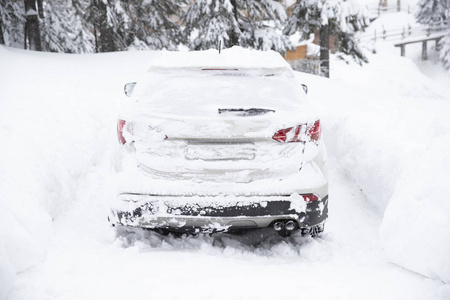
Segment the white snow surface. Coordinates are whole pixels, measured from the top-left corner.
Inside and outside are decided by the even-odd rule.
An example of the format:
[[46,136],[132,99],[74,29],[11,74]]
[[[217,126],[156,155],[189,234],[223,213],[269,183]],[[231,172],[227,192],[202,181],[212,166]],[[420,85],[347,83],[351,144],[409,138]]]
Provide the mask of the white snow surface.
[[[327,83],[327,89],[341,90],[345,85],[353,88],[346,89],[346,96],[333,101],[339,101],[340,106],[331,111],[327,107],[328,103],[323,103],[331,127],[328,143],[342,166],[367,196],[372,206],[384,216],[380,229],[381,242],[390,261],[431,278],[450,283],[450,261],[446,258],[450,252],[450,236],[446,231],[449,220],[450,205],[445,196],[450,190],[446,183],[450,178],[450,167],[448,153],[450,142],[450,124],[448,117],[450,110],[450,93],[422,73],[411,60],[380,53],[369,57],[371,63],[362,68],[351,66],[340,67],[335,65],[334,79]],[[330,97],[329,92],[321,93],[320,84],[313,83],[310,89],[319,92],[318,98]],[[442,69],[441,77],[449,79]]]
[[289,69],[289,65],[277,52],[271,51],[263,52],[255,50],[246,49],[235,46],[228,49],[223,49],[220,54],[217,50],[213,49],[202,51],[183,52],[161,51],[149,62],[148,67],[153,69],[160,68],[164,69],[171,68],[198,68],[199,66],[202,68],[234,68],[238,65],[242,69],[268,68],[271,69]]
[[330,158],[330,218],[323,236],[317,239],[296,236],[283,241],[270,239],[257,247],[249,246],[238,238],[225,235],[176,238],[149,233],[116,235],[106,220],[111,187],[109,181],[109,153],[117,139],[115,133],[118,99],[122,97],[124,83],[134,81],[136,74],[147,71],[150,60],[160,52],[132,52],[95,55],[72,55],[40,53],[0,47],[0,138],[2,142],[0,162],[0,299],[119,299],[128,298],[177,299],[275,299],[299,297],[317,299],[450,299],[450,236],[448,232],[450,205],[445,195],[449,194],[450,164],[448,153],[450,146],[450,89],[442,84],[450,78],[440,69],[427,64],[417,65],[409,58],[402,58],[393,46],[380,44],[376,55],[368,54],[370,63],[362,67],[333,60],[331,80],[300,73],[295,75],[309,86],[309,97],[320,107],[322,124]]

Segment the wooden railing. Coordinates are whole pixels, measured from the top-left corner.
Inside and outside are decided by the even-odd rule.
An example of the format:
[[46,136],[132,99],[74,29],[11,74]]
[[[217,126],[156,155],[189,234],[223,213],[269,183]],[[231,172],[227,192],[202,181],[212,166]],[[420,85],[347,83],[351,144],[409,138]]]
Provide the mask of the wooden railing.
[[374,30],[370,32],[366,32],[359,35],[358,34],[358,38],[361,43],[375,42],[379,40],[392,41],[397,41],[399,42],[403,40],[412,38],[416,39],[429,37],[434,34],[442,34],[449,30],[450,30],[450,24],[443,22],[433,22],[428,25],[424,25],[406,26],[402,28],[393,29],[387,30],[384,29],[380,30]]
[[424,38],[413,40],[404,41],[399,43],[394,44],[395,47],[400,47],[401,51],[401,56],[405,56],[405,51],[406,45],[411,44],[418,43],[422,43],[422,59],[423,61],[427,60],[428,57],[427,52],[427,43],[431,41],[434,41],[436,45],[435,44],[435,49],[439,51],[439,43],[441,39],[446,35],[442,33],[440,34],[434,34],[431,36]]
[[392,1],[381,1],[377,4],[373,5],[366,5],[367,10],[369,14],[369,17],[371,21],[383,14],[390,13],[394,13],[402,11],[406,12],[411,13],[411,7],[408,3],[408,5],[403,5],[402,6],[401,1],[394,1],[390,0]]

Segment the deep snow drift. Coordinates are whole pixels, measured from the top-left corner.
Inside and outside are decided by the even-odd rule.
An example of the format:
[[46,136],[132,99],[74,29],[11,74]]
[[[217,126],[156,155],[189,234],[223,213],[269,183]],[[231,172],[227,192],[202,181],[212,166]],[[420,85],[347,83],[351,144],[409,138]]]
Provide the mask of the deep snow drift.
[[[429,277],[450,283],[450,261],[447,256],[450,251],[450,235],[444,231],[450,224],[450,203],[445,197],[450,191],[448,183],[450,176],[450,160],[448,156],[450,145],[450,124],[449,120],[450,106],[450,72],[434,64],[439,60],[434,43],[428,45],[428,61],[421,61],[421,43],[406,46],[406,58],[400,58],[398,48],[393,48],[392,43],[380,41],[373,45],[377,55],[371,55],[369,64],[363,68],[337,67],[334,79],[354,87],[343,107],[352,108],[340,115],[351,122],[342,122],[332,137],[346,139],[337,149],[341,162],[360,186],[373,204],[385,212],[380,231],[381,240],[388,256],[392,262]],[[412,21],[410,15],[404,13],[384,14],[370,25],[368,32],[380,26],[391,26],[399,28]]]
[[45,257],[52,234],[52,221],[65,211],[76,198],[79,182],[92,170],[92,166],[103,160],[113,139],[112,135],[116,118],[116,95],[122,92],[124,82],[133,81],[126,70],[135,70],[152,54],[146,53],[135,53],[141,58],[132,62],[120,60],[120,56],[111,55],[95,56],[59,55],[24,51],[0,47],[0,136],[2,143],[0,162],[0,299],[12,285],[16,273],[21,272],[40,261]]
[[[333,60],[331,80],[298,73],[298,77],[309,86],[310,96],[321,109],[325,137],[331,158],[330,219],[324,237],[318,240],[296,237],[292,240],[277,244],[267,243],[256,249],[226,237],[219,239],[203,236],[189,239],[162,238],[153,234],[144,239],[130,237],[130,243],[116,238],[105,220],[108,198],[109,151],[117,140],[114,132],[117,113],[117,100],[123,96],[123,84],[135,80],[138,73],[144,71],[155,52],[135,52],[80,56],[30,52],[0,47],[0,138],[3,142],[0,154],[0,298],[19,299],[74,299],[117,298],[146,295],[158,299],[181,297],[222,299],[259,297],[264,299],[303,295],[318,299],[400,299],[450,299],[450,288],[441,281],[450,282],[449,268],[450,238],[448,231],[450,208],[444,196],[448,193],[450,134],[448,115],[450,108],[450,93],[446,87],[436,84],[449,78],[438,69],[425,65],[420,66],[434,71],[435,81],[424,75],[410,59],[401,57],[392,46],[379,44],[377,55],[369,55],[370,64],[360,67]],[[388,263],[390,261],[433,279],[416,275]],[[378,235],[378,226],[381,221],[381,244]],[[216,284],[235,287],[226,290]],[[386,250],[389,260],[384,257],[381,247]]]
[[[335,66],[334,79],[320,84],[311,82],[311,97],[317,90],[317,95],[323,108],[329,125],[329,145],[343,167],[361,188],[372,204],[380,212],[385,212],[380,231],[383,246],[392,262],[430,277],[450,283],[450,261],[447,256],[450,251],[450,236],[446,231],[449,225],[450,202],[446,198],[450,188],[446,183],[450,178],[450,161],[448,157],[450,146],[450,123],[448,119],[450,111],[450,92],[421,73],[414,63],[407,59],[394,56],[394,53],[383,53],[381,48],[379,53],[370,57],[371,63],[361,68],[354,66]],[[351,87],[345,91],[345,97],[335,98],[335,91],[342,90],[346,86]],[[327,84],[327,90],[319,89],[323,84]]]

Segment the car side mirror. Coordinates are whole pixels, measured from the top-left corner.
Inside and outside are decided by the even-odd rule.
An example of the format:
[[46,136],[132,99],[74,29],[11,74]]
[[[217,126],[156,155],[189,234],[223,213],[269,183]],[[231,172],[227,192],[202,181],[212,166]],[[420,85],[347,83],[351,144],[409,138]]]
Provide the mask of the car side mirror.
[[132,94],[135,87],[137,83],[138,82],[132,82],[125,84],[124,88],[124,92],[126,96],[131,97]]
[[308,89],[307,85],[303,84],[301,84],[302,87],[306,95],[307,93],[308,95]]

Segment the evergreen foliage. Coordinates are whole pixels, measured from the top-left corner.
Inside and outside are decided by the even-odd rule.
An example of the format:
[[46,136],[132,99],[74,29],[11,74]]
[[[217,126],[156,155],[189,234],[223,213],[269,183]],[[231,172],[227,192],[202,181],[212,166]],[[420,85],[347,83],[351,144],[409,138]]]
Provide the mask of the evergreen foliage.
[[450,70],[450,5],[450,0],[422,0],[418,3],[419,7],[416,17],[418,21],[423,24],[428,24],[434,22],[449,22],[447,25],[448,27],[448,34],[441,40],[440,44],[441,48],[440,53],[440,59],[445,68]]
[[238,8],[245,12],[246,17],[241,16],[238,20],[242,34],[239,38],[239,44],[244,47],[263,50],[274,50],[283,53],[292,48],[289,38],[282,32],[287,20],[286,12],[284,8],[279,2],[272,0],[243,0],[239,2]]
[[417,12],[416,17],[419,23],[425,24],[429,24],[430,22],[443,21],[447,20],[450,16],[450,11],[449,13],[450,5],[450,0],[421,0],[418,4],[419,7]]
[[229,47],[233,46],[231,38],[235,35],[240,35],[240,31],[237,19],[239,17],[240,12],[237,12],[238,16],[235,16],[235,11],[233,6],[229,0],[195,0],[190,6],[183,19],[186,26],[185,33],[189,40],[189,47],[194,50],[198,50],[216,48],[218,41],[221,40],[224,47]]
[[448,33],[441,42],[440,59],[443,64],[444,67],[448,70],[450,70],[450,29]]
[[343,0],[297,0],[293,7],[292,12],[284,31],[286,34],[291,35],[299,30],[301,34],[301,39],[305,40],[309,39],[311,35],[321,31],[327,25],[329,34],[338,37],[336,46],[340,52],[342,58],[350,57],[360,64],[367,61],[355,38],[356,31],[363,31],[368,25],[368,19],[365,12],[355,9],[350,2]]
[[189,8],[183,20],[186,25],[185,33],[187,38],[191,40],[189,44],[190,48],[195,50],[215,48],[219,40],[222,40],[224,47],[229,47],[235,45],[239,45],[243,47],[265,50],[274,50],[280,52],[284,52],[291,47],[288,37],[282,33],[282,29],[287,18],[286,13],[283,7],[279,2],[272,0],[236,0],[232,1],[228,0],[196,0]]
[[92,0],[91,8],[94,12],[94,18],[93,22],[96,29],[97,47],[96,52],[105,52],[120,51],[126,49],[127,45],[126,40],[126,34],[128,27],[126,14],[119,0]]
[[180,0],[176,1],[172,0],[161,1],[157,0],[123,0],[123,5],[128,14],[129,20],[128,22],[130,27],[127,39],[127,44],[139,49],[160,49],[177,50],[178,44],[186,42],[181,32],[180,26],[174,21],[180,18],[182,5],[187,3],[185,0]]
[[363,62],[367,63],[368,61],[364,54],[363,55],[363,51],[360,46],[357,42],[355,37],[354,34],[345,33],[343,32],[339,32],[338,37],[338,39],[340,43],[340,53],[338,53],[338,57],[339,57],[343,60],[347,60],[346,57],[351,57],[355,60],[360,64]]
[[73,22],[76,30],[74,30],[74,41],[81,53],[90,53],[95,51],[94,45],[95,46],[94,40],[95,38],[93,34],[92,22],[89,21],[89,6],[92,0],[71,0],[73,8]]
[[6,44],[5,43],[3,35],[3,22],[0,14],[0,44],[2,45]]
[[93,48],[92,44],[93,36],[89,29],[83,25],[83,18],[72,3],[72,1],[62,0],[54,0],[52,1],[46,1],[43,6],[44,14],[44,19],[41,23],[41,30],[43,38],[43,46],[44,50],[54,52],[83,53],[93,52]]
[[319,29],[322,23],[320,18],[321,12],[318,5],[312,1],[304,1],[301,0],[296,2],[292,8],[291,16],[290,16],[287,24],[284,30],[285,34],[292,35],[298,31],[301,33],[301,40],[308,40],[311,34],[314,34],[315,31]]
[[[288,37],[282,33],[287,17],[284,7],[277,0],[169,0],[165,1],[153,0],[25,0],[31,2],[37,1],[38,11],[40,15],[38,22],[44,51],[75,53],[103,52],[124,50],[129,48],[146,49],[161,49],[176,50],[183,44],[194,50],[215,48],[220,39],[224,47],[235,45],[264,50],[272,49],[282,53],[291,47]],[[25,17],[23,0],[0,0],[1,7],[0,14],[0,29],[3,33],[0,38],[7,46],[23,47]]]
[[0,0],[0,35],[1,35],[0,39],[3,39],[3,43],[7,46],[16,47],[23,47],[24,39],[24,28],[25,24],[24,9],[24,2],[17,0]]

